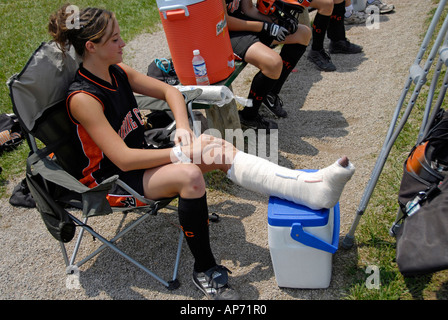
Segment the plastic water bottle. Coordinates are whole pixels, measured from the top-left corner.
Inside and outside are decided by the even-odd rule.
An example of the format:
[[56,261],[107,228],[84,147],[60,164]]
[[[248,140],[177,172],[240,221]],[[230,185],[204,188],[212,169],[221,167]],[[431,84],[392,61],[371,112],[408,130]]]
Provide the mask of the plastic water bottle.
[[192,62],[197,85],[208,85],[210,84],[207,72],[205,61],[201,55],[199,50],[194,50],[193,53],[194,56]]

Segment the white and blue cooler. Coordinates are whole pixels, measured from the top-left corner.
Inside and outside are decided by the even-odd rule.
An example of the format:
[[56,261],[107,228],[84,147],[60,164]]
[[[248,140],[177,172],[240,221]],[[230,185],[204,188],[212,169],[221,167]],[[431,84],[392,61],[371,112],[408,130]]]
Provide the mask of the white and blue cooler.
[[340,218],[339,203],[334,207],[330,209],[313,210],[307,207],[274,197],[270,197],[268,207],[268,238],[271,257],[276,280],[279,287],[300,288],[327,288],[330,284],[332,272],[332,256],[337,251],[339,240]]

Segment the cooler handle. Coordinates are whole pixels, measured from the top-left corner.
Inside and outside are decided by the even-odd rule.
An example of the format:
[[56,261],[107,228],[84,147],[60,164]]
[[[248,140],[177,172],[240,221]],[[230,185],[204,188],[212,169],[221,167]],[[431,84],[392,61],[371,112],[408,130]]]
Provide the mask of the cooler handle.
[[305,231],[301,223],[293,223],[291,230],[291,237],[295,240],[305,245],[321,250],[329,252],[333,254],[337,251],[338,247],[339,239],[340,217],[339,212],[339,205],[337,204],[334,208],[334,218],[333,231],[332,242],[331,244],[323,240],[316,236]]
[[158,10],[161,11],[163,13],[164,19],[167,19],[167,16],[166,11],[181,9],[183,9],[185,12],[185,16],[187,17],[189,16],[189,12],[187,6],[179,4],[175,5],[172,5],[158,8],[160,9]]

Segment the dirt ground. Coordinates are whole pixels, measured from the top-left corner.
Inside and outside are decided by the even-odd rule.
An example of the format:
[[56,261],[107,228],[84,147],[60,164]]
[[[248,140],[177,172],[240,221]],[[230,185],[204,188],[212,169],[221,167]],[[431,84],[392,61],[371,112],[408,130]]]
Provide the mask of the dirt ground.
[[[378,30],[361,25],[347,27],[347,36],[351,42],[364,46],[364,53],[353,55],[331,55],[338,70],[331,73],[319,72],[304,56],[296,67],[297,71],[292,73],[281,92],[289,117],[279,120],[279,164],[287,167],[315,169],[327,166],[343,155],[347,155],[358,169],[348,184],[340,200],[341,214],[341,238],[347,233],[379,152],[409,70],[418,52],[424,31],[423,24],[432,5],[431,0],[421,0],[418,6],[411,0],[394,0],[395,12],[380,16]],[[192,258],[185,243],[179,273],[181,287],[173,292],[167,290],[147,275],[107,250],[98,255],[95,259],[80,268],[79,288],[70,287],[58,244],[45,229],[37,211],[9,206],[7,199],[1,199],[0,230],[0,299],[10,300],[27,299],[69,299],[196,300],[205,298],[191,283]],[[318,299],[335,300],[343,298],[345,290],[350,286],[351,278],[343,271],[346,263],[357,263],[357,249],[337,251],[333,258],[332,280],[328,289],[291,289],[278,287],[273,270],[268,242],[267,197],[254,194],[232,184],[225,184],[225,189],[208,188],[209,210],[220,215],[222,221],[211,224],[211,241],[217,260],[232,270],[232,283],[245,300],[313,300]],[[163,214],[146,222],[133,233],[122,239],[119,246],[135,252],[136,258],[144,264],[154,263],[156,270],[166,277],[170,276],[171,263],[164,258],[173,254],[177,239],[177,232],[173,225],[177,223],[177,217],[167,214]],[[170,56],[162,30],[151,34],[141,34],[126,46],[126,62],[144,73],[152,59]],[[246,98],[251,78],[257,71],[248,66],[233,84],[235,94]],[[121,217],[117,215],[104,219],[92,219],[91,224],[108,234],[113,234]],[[98,242],[87,236],[85,244],[89,247],[98,247]],[[11,181],[10,190],[16,184]]]

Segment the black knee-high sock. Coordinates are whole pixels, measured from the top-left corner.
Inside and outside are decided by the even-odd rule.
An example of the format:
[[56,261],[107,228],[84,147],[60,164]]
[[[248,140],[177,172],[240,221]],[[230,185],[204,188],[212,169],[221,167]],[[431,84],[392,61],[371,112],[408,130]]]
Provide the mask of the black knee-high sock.
[[248,97],[248,99],[252,99],[253,104],[252,107],[245,107],[242,112],[243,117],[247,119],[253,118],[258,115],[258,111],[261,106],[262,101],[266,95],[266,94],[270,92],[276,83],[277,79],[272,79],[266,76],[260,71],[255,75],[253,79]]
[[304,53],[307,47],[306,45],[298,44],[284,44],[279,55],[282,57],[283,63],[283,67],[282,72],[274,87],[271,91],[272,93],[279,94],[284,83],[289,75],[300,59]]
[[326,33],[328,28],[330,17],[331,16],[326,16],[319,13],[317,13],[314,20],[312,27],[313,27],[312,34],[313,39],[312,44],[312,49],[315,50],[319,51],[319,50],[323,49],[323,45]]
[[180,224],[185,235],[186,241],[195,260],[194,268],[196,272],[203,272],[216,265],[216,263],[210,246],[209,231],[208,209],[206,197],[206,193],[202,198],[192,199],[179,198],[178,211]]
[[343,3],[335,4],[333,10],[333,11],[331,16],[327,33],[329,39],[333,41],[345,40],[346,38],[345,27],[344,23],[345,9],[345,1],[341,2]]

